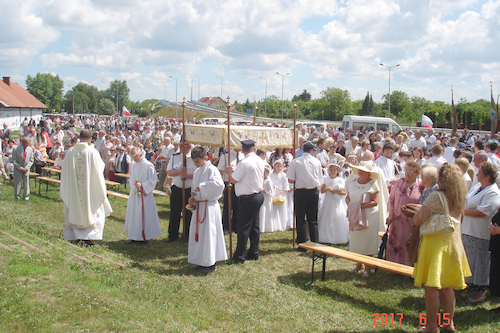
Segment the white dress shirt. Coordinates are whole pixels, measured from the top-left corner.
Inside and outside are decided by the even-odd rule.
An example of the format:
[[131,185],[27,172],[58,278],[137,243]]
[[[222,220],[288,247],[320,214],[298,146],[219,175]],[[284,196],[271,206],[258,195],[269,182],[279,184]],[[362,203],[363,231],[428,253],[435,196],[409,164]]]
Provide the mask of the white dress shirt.
[[237,165],[231,177],[238,182],[235,185],[235,192],[236,196],[249,195],[263,191],[264,173],[264,169],[265,165],[263,160],[253,152],[247,154],[245,158]]
[[287,171],[287,178],[295,182],[296,189],[308,189],[319,188],[321,185],[321,180],[323,176],[321,164],[319,160],[313,156],[308,152],[304,152],[301,156],[292,160],[289,167]]
[[[175,153],[170,160],[167,167],[167,171],[172,170],[179,170],[183,165],[183,154],[179,153]],[[186,174],[193,174],[196,167],[191,157],[191,151],[186,156]],[[183,183],[182,179],[180,174],[172,177],[172,184],[182,189]],[[187,178],[189,179],[185,179],[185,188],[190,188],[192,184],[192,179]]]
[[485,188],[481,192],[477,193],[482,185],[480,184],[473,186],[467,195],[465,206],[466,209],[477,209],[486,215],[480,218],[476,218],[464,215],[462,221],[462,234],[470,235],[482,239],[489,240],[491,235],[487,226],[491,225],[491,219],[498,210],[500,206],[500,191],[495,183]]

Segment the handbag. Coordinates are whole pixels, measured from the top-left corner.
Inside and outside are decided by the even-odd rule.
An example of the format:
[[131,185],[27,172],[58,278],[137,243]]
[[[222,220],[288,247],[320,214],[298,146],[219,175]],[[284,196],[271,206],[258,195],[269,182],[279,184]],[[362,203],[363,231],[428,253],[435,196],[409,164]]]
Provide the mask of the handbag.
[[416,263],[417,262],[420,244],[420,228],[415,226],[412,230],[412,232],[406,242],[405,245],[408,249],[407,254],[407,260],[412,263]]
[[460,222],[456,218],[452,217],[449,213],[448,204],[446,199],[443,193],[438,191],[437,193],[441,202],[443,205],[445,210],[445,214],[434,214],[429,217],[420,227],[420,235],[425,236],[452,233],[455,229],[455,224]]

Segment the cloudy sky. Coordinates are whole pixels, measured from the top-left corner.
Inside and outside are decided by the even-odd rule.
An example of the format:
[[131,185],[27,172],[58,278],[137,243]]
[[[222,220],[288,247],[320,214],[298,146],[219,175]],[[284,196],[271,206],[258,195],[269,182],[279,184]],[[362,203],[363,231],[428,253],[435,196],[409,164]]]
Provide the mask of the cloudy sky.
[[472,100],[489,97],[491,80],[495,95],[500,92],[500,0],[481,1],[473,0],[298,0],[294,1],[264,0],[25,0],[0,0],[2,19],[0,23],[0,76],[11,76],[12,80],[23,85],[27,75],[39,72],[50,72],[63,78],[67,89],[82,81],[104,90],[113,79],[127,80],[131,99],[164,98],[175,101],[176,81],[168,77],[177,78],[179,100],[191,95],[191,79],[194,79],[193,99],[198,99],[198,87],[200,83],[201,96],[218,96],[221,92],[232,99],[262,99],[267,85],[267,92],[281,97],[282,77],[277,72],[290,75],[283,77],[284,98],[289,99],[305,88],[316,98],[328,87],[340,87],[349,91],[353,99],[363,99],[368,90],[377,102],[388,89],[388,69],[378,64],[401,65],[391,70],[391,88],[432,100],[450,101],[450,86],[454,86],[456,100],[462,97]]

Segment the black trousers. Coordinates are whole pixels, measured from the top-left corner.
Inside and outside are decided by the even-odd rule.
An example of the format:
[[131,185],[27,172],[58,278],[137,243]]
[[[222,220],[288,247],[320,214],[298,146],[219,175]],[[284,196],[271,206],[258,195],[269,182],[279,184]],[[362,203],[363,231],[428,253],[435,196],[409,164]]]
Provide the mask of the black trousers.
[[[237,231],[236,228],[237,215],[238,203],[238,198],[235,193],[235,188],[234,183],[231,187],[231,202],[232,218],[231,217],[232,224],[232,230],[233,232]],[[229,231],[228,214],[228,183],[225,183],[223,205],[223,214],[222,218],[223,228],[224,232]]]
[[[170,219],[168,231],[170,239],[177,239],[179,235],[179,229],[181,217],[182,209],[182,189],[172,184],[171,188],[170,205]],[[186,228],[185,232],[186,236],[186,240],[188,239],[189,227],[191,221],[192,211],[185,209],[185,214]],[[191,194],[191,188],[185,188],[185,203],[186,205]]]
[[237,261],[245,261],[245,253],[248,240],[250,237],[250,246],[247,252],[248,257],[257,257],[259,253],[259,240],[260,236],[259,221],[259,214],[260,208],[264,201],[264,194],[261,192],[250,195],[238,197],[238,202],[237,223],[236,227],[237,233],[237,244],[236,249],[233,255],[233,259]]
[[305,220],[307,216],[307,221],[309,228],[309,234],[312,242],[318,242],[319,239],[317,218],[318,212],[319,192],[317,188],[312,189],[296,189],[294,195],[295,208],[297,231],[297,243],[302,243],[307,242],[306,224]]

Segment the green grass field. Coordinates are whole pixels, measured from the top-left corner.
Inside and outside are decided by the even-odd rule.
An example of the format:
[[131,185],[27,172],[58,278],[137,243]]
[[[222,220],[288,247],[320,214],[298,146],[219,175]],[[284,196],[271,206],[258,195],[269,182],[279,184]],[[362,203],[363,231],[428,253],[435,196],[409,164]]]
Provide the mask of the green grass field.
[[[360,275],[348,273],[354,264],[341,259],[328,258],[326,281],[318,279],[311,286],[310,277],[311,261],[310,254],[300,254],[292,250],[292,231],[261,235],[261,259],[240,265],[227,266],[221,262],[216,272],[207,276],[192,271],[187,261],[187,244],[180,242],[167,244],[163,242],[168,227],[169,209],[169,198],[156,198],[162,229],[164,235],[145,246],[139,247],[123,243],[127,238],[123,230],[126,202],[117,198],[110,198],[114,211],[106,221],[103,242],[88,250],[111,259],[114,264],[86,254],[87,249],[77,249],[62,241],[64,221],[62,204],[56,186],[50,186],[47,194],[43,184],[40,195],[32,179],[32,194],[29,202],[14,202],[12,185],[0,184],[0,229],[31,244],[51,257],[20,244],[0,232],[0,242],[15,250],[14,254],[0,247],[0,320],[3,332],[98,332],[157,331],[190,332],[198,331],[221,332],[414,332],[419,326],[419,316],[425,309],[423,289],[414,288],[412,279],[382,271],[363,280]],[[500,328],[498,315],[487,311],[499,305],[499,299],[489,297],[486,302],[476,306],[470,306],[459,298],[457,306],[456,325],[460,332],[498,332]],[[397,315],[394,325],[373,325],[374,313],[403,313],[402,325]],[[67,253],[72,252],[94,261],[91,266]],[[20,229],[63,248],[58,249],[37,239],[32,235],[23,234]],[[128,265],[123,271],[118,267],[117,262]]]

